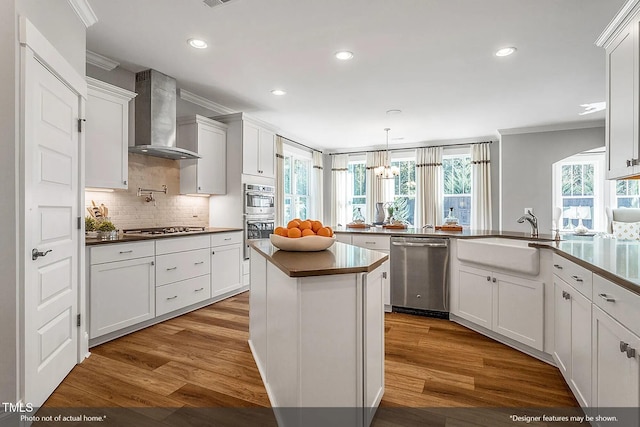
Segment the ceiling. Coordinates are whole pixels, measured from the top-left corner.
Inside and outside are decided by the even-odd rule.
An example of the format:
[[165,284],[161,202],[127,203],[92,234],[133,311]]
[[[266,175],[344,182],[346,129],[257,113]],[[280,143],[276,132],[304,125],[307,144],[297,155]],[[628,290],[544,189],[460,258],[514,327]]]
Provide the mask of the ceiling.
[[[363,147],[378,147],[385,144],[385,127],[390,127],[390,146],[496,137],[498,129],[529,127],[605,118],[603,112],[580,116],[580,104],[605,101],[605,52],[593,43],[625,0],[236,0],[211,8],[199,0],[88,0],[99,20],[87,30],[87,49],[113,59],[132,72],[153,68],[178,79],[178,86],[236,111],[241,111],[275,125],[283,136],[314,147],[331,151],[345,151]],[[517,53],[500,59],[494,55],[497,48],[516,45]],[[205,39],[210,47],[196,51],[186,43],[189,38]],[[333,54],[342,48],[355,53],[351,61],[338,61]],[[284,88],[288,94],[278,97],[269,92],[276,88]],[[399,115],[385,114],[390,108],[403,110]]]

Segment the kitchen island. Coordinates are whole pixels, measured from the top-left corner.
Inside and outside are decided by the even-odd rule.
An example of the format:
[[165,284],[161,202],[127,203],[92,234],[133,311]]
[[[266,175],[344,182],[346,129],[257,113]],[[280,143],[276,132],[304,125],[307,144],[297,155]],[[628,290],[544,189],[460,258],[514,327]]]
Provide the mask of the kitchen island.
[[255,241],[251,250],[250,346],[280,426],[297,425],[317,425],[321,418],[324,425],[369,425],[381,400],[384,390],[384,344],[383,273],[381,266],[389,258],[386,254],[337,242],[328,250],[316,252],[290,252],[278,250],[269,241]]

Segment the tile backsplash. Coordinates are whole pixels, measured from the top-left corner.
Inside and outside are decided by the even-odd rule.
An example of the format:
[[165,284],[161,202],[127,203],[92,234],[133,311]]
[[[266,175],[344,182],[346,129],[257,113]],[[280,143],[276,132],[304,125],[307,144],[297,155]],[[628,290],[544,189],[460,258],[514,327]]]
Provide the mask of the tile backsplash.
[[[135,154],[129,154],[128,169],[128,190],[117,190],[112,193],[85,191],[85,203],[87,207],[92,206],[92,200],[98,205],[103,204],[108,208],[110,219],[119,230],[142,227],[181,226],[202,226],[207,227],[209,222],[209,197],[186,196],[179,194],[180,165],[179,161]],[[167,194],[160,193],[154,193],[155,202],[146,202],[144,197],[137,197],[138,188],[149,189],[162,189],[162,185],[167,185]],[[84,215],[89,215],[86,209]]]

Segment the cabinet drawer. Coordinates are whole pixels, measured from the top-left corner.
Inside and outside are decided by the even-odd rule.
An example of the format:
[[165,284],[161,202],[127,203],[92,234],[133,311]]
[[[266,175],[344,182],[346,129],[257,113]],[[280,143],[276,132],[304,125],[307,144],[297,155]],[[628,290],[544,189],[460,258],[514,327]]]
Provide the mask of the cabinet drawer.
[[593,273],[585,268],[578,265],[554,253],[553,258],[553,272],[562,279],[590,300],[592,296],[593,280]]
[[199,249],[201,250],[189,251],[156,256],[156,285],[159,286],[207,274],[210,274],[210,262],[209,249]]
[[356,246],[363,247],[368,249],[379,250],[390,250],[390,236],[370,235],[366,235],[354,234],[352,237],[352,244]]
[[179,237],[174,237],[162,239],[158,239],[156,242],[156,254],[158,255],[192,250],[209,248],[209,235],[197,235],[199,236]]
[[596,274],[594,274],[593,293],[593,303],[610,315],[620,323],[636,334],[640,336],[640,296]]
[[148,242],[122,243],[101,246],[91,247],[91,265],[139,258],[153,256],[155,255],[155,245],[153,241]]
[[231,232],[229,233],[221,233],[211,234],[210,243],[211,247],[225,245],[240,243],[242,242],[242,232]]
[[162,286],[156,288],[156,317],[165,314],[210,298],[210,275],[201,276]]

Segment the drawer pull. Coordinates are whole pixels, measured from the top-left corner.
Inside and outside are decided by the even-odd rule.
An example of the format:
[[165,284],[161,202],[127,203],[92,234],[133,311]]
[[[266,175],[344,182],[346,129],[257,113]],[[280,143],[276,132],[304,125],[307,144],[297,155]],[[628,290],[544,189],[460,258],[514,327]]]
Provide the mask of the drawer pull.
[[583,279],[575,275],[570,277],[572,278],[576,281],[579,282],[583,282]]
[[366,241],[365,244],[369,244],[374,245],[376,244],[376,242],[372,242]]
[[205,261],[201,261],[199,262],[195,262],[194,265],[197,265],[205,263],[203,262]]
[[620,348],[620,352],[626,352],[628,347],[629,347],[629,344],[624,342],[625,341],[620,341],[619,348]]
[[617,301],[615,299],[610,297],[603,293],[598,295],[607,302],[613,302]]
[[494,282],[495,284],[497,280],[494,276],[492,279],[493,284]]
[[174,270],[178,269],[176,268],[178,267],[172,267],[170,268],[166,268],[167,271]]
[[232,240],[232,238],[226,238],[223,240],[227,241]]
[[572,297],[571,296],[568,292],[564,291],[562,293],[563,298],[567,300],[568,300]]
[[201,287],[201,288],[195,290],[194,292],[199,292],[205,289],[203,288],[205,287]]
[[150,266],[153,266],[155,265],[155,262],[153,261],[152,260],[150,264],[152,265]]
[[552,265],[557,269],[562,270],[563,268],[562,266],[558,264],[556,264]]
[[636,354],[636,350],[634,348],[630,347],[628,347],[626,351],[627,357],[630,358],[635,358]]
[[490,281],[491,279],[490,275],[489,277],[488,275],[486,278],[487,281]]
[[129,250],[125,251],[119,251],[120,254],[124,254],[133,253],[133,250]]
[[176,295],[172,297],[167,297],[166,300],[172,300],[177,298],[178,296]]
[[212,251],[212,255],[215,255],[215,251]]

